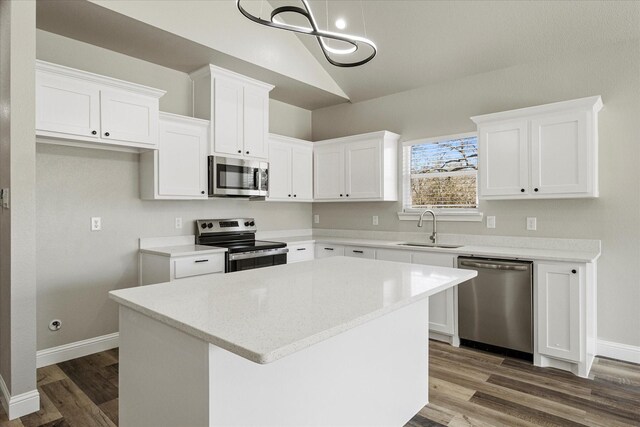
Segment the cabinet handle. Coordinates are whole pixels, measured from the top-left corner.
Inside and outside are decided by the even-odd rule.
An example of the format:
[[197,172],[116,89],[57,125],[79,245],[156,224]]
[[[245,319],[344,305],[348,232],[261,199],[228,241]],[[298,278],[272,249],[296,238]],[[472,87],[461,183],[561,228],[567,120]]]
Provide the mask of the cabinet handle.
[[307,249],[305,248],[297,248],[297,251],[304,251]]
[[202,259],[200,260],[195,260],[195,263],[202,263],[210,261],[207,259]]
[[534,192],[538,192],[540,190],[538,188],[534,188]]
[[524,193],[525,191],[525,190],[523,187],[520,191]]
[[291,194],[288,194],[288,197],[291,197]]
[[249,154],[251,153],[248,151],[246,151],[247,156]]
[[205,192],[206,191],[201,191],[201,195],[202,193],[204,196]]
[[363,251],[361,250],[353,250],[353,253],[356,253],[363,254]]
[[572,269],[571,272],[572,274],[576,274],[577,272],[577,270],[576,269]]
[[340,197],[343,197],[343,194],[340,194]]
[[346,194],[346,197],[349,197],[349,194]]
[[243,152],[240,150],[238,150],[238,153],[240,154]]
[[295,193],[293,196],[294,198],[298,196],[296,195]]
[[96,135],[97,133],[98,132],[94,130],[90,133],[93,135]]
[[334,251],[333,250],[335,249],[333,248],[326,248],[325,246],[324,250]]
[[110,133],[109,132],[105,132],[104,136],[105,135],[107,137],[111,136],[110,135]]

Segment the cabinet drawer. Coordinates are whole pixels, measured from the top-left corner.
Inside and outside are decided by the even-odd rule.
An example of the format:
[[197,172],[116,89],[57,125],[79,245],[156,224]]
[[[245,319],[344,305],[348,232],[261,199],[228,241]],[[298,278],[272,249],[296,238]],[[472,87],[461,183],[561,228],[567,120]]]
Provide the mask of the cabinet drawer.
[[361,258],[371,259],[375,259],[375,249],[371,248],[357,247],[349,246],[344,247],[344,254],[345,256]]
[[192,276],[215,273],[223,273],[225,268],[224,263],[225,258],[224,253],[219,253],[217,254],[213,254],[180,258],[174,261],[174,278],[178,279]]
[[314,259],[314,245],[310,243],[306,244],[288,245],[289,251],[287,255],[287,263],[292,263],[310,260]]
[[316,244],[315,249],[315,258],[324,258],[334,256],[344,256],[344,248],[343,246],[327,244]]

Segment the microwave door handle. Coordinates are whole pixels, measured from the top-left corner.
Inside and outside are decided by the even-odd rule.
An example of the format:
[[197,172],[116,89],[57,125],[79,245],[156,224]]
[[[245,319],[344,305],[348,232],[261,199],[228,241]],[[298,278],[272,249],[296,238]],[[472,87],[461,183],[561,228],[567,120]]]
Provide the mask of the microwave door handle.
[[254,185],[255,185],[257,190],[260,190],[261,188],[261,184],[262,176],[259,169],[257,168],[255,169],[254,170]]

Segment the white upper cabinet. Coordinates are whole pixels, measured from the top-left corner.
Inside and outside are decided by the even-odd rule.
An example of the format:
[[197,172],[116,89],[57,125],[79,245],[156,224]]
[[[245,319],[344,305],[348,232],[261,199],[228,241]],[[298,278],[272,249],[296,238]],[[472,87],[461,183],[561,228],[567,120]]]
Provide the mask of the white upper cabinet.
[[598,197],[598,142],[597,121],[598,113],[603,105],[599,96],[581,99],[473,117],[474,122],[478,125],[479,145],[479,198],[484,199],[525,199]]
[[196,117],[211,120],[212,132],[212,139],[210,149],[210,154],[241,158],[251,158],[266,159],[268,154],[269,100],[269,94],[273,86],[212,65],[208,65],[190,74],[194,84],[194,104]]
[[399,135],[384,131],[333,139],[314,143],[314,201],[374,201],[378,200],[391,201],[397,200],[397,155]]
[[140,154],[140,175],[141,197],[145,199],[155,200],[160,199],[204,199],[208,198],[207,185],[208,168],[207,161],[209,121],[201,120],[161,112],[158,149]]
[[269,195],[268,200],[279,201],[295,201],[308,202],[313,200],[312,181],[312,170],[313,166],[312,159],[313,151],[312,142],[271,134],[269,140]]
[[75,145],[85,142],[94,143],[94,147],[120,146],[145,149],[153,149],[157,147],[158,132],[159,98],[166,92],[155,89],[41,61],[36,61],[36,134],[39,142],[45,142]]

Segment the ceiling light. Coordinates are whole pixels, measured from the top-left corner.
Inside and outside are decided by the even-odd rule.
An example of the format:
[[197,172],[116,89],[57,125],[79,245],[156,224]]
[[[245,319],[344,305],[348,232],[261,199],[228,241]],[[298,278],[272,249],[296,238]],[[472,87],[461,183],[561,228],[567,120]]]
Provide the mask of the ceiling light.
[[[329,63],[335,66],[342,67],[353,67],[365,64],[374,58],[377,53],[377,47],[369,38],[341,33],[337,33],[326,30],[320,30],[310,8],[307,0],[300,0],[303,7],[290,5],[278,7],[271,12],[269,20],[263,19],[259,16],[251,15],[241,4],[241,0],[236,0],[236,4],[239,11],[247,18],[252,21],[266,26],[300,33],[315,36],[325,57]],[[309,23],[310,27],[304,27],[287,24],[277,16],[285,13],[296,13],[306,18]],[[356,52],[362,48],[369,49],[371,52],[366,58],[349,62],[343,62],[332,58],[330,54],[344,55]],[[347,48],[337,48],[328,46],[325,40],[334,40],[349,45]],[[340,17],[335,23],[337,28],[342,29],[346,28],[346,21]]]

